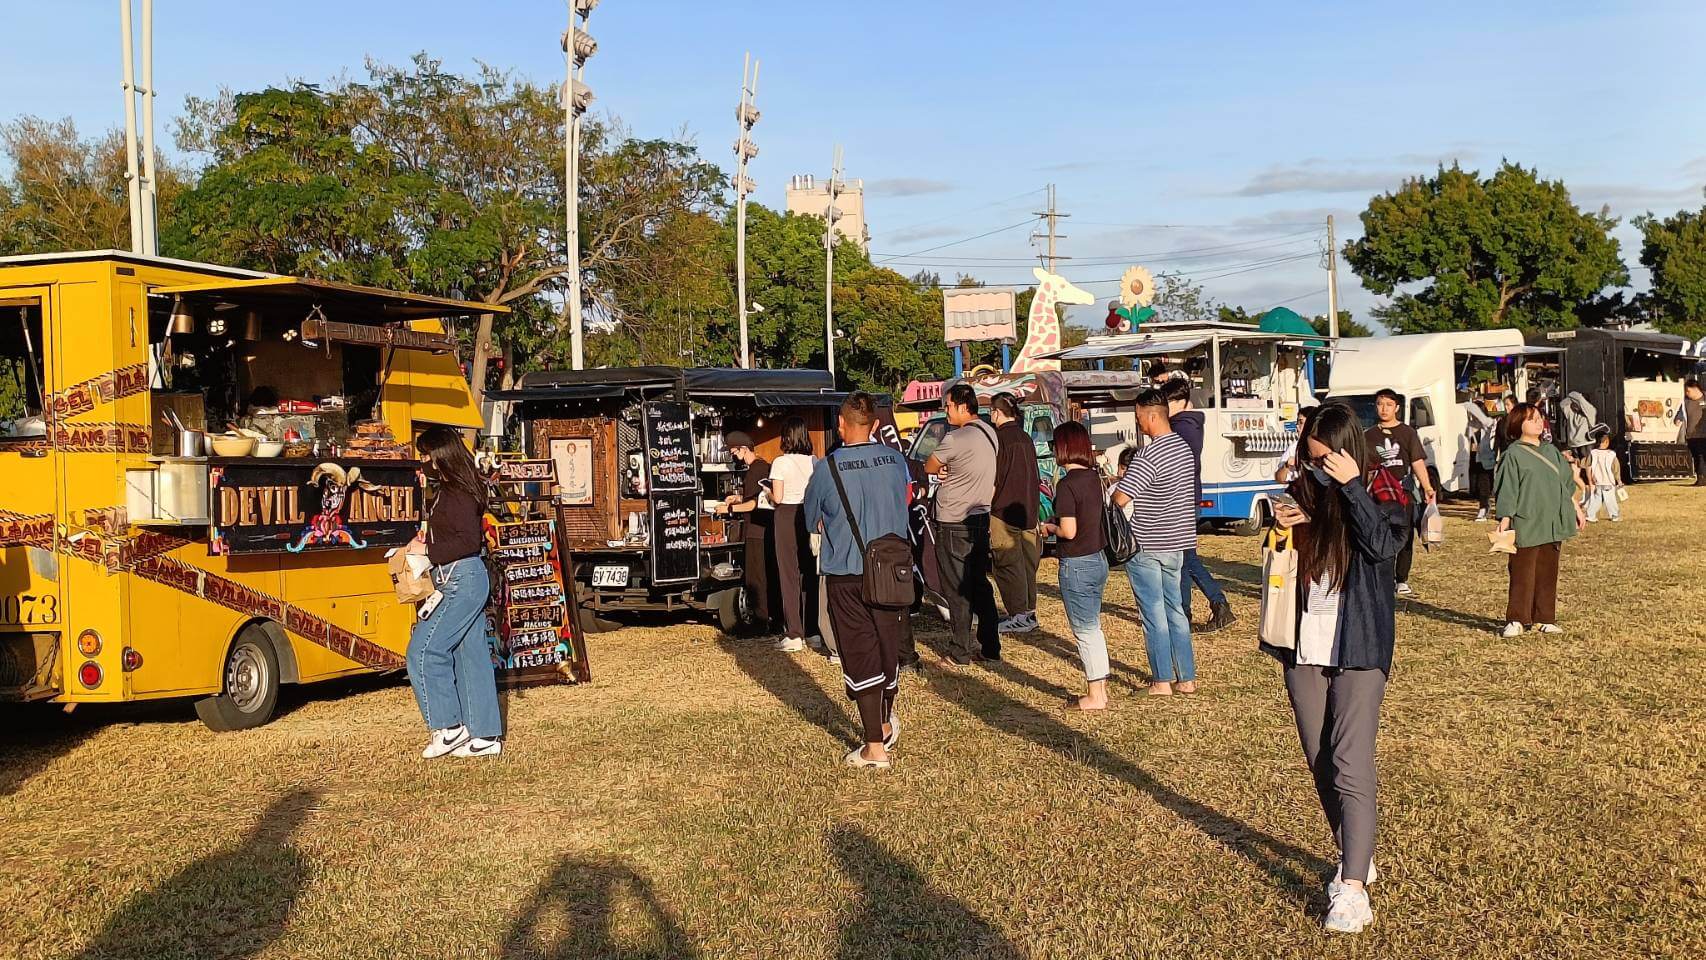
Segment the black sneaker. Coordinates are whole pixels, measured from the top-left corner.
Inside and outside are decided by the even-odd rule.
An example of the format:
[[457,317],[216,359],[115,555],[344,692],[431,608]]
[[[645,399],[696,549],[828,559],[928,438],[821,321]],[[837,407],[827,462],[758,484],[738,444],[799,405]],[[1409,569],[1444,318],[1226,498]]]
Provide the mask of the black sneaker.
[[1213,633],[1224,629],[1236,622],[1237,618],[1229,603],[1223,601],[1212,605],[1212,615],[1210,619],[1201,629],[1202,634]]

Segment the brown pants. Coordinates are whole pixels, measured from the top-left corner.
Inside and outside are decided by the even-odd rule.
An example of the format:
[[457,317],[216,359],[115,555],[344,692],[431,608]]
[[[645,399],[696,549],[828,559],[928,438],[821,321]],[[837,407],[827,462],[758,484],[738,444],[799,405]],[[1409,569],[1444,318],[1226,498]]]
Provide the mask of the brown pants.
[[990,520],[990,539],[994,578],[1008,617],[1033,612],[1037,609],[1036,577],[1040,561],[1040,536],[1034,528],[1028,530],[1012,526],[993,515]]
[[1526,626],[1556,622],[1556,601],[1561,543],[1554,542],[1527,547],[1519,547],[1508,563],[1510,579],[1506,619]]

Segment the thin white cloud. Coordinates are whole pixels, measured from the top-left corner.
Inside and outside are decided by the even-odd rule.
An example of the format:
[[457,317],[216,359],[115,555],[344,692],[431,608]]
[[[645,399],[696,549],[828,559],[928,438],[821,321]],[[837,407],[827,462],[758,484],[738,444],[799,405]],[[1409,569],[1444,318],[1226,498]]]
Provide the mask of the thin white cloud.
[[925,240],[961,235],[964,231],[959,227],[944,225],[934,225],[932,226],[921,226],[897,231],[884,237],[884,243],[905,244]]
[[867,194],[874,196],[889,196],[900,197],[947,192],[957,189],[954,184],[947,181],[917,177],[900,177],[879,179],[867,182],[865,188]]
[[1257,174],[1244,186],[1233,192],[1235,196],[1258,197],[1292,193],[1313,194],[1325,194],[1389,190],[1397,188],[1406,177],[1415,174],[1399,171],[1386,171],[1323,168],[1308,166],[1276,166]]

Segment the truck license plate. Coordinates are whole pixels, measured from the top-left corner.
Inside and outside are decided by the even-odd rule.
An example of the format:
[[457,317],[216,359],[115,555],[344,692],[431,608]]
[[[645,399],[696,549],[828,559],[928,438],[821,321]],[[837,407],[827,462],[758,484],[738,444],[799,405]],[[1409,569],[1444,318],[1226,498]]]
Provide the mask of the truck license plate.
[[594,568],[592,582],[593,587],[627,587],[629,579],[629,568],[625,565],[601,565]]

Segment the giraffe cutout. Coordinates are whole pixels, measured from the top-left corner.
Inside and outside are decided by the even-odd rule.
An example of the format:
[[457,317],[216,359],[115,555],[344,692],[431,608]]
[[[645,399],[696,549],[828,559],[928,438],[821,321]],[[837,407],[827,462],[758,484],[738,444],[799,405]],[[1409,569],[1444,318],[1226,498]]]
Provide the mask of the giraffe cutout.
[[1028,317],[1026,342],[1013,362],[1009,372],[1015,373],[1059,371],[1061,366],[1059,359],[1041,359],[1043,355],[1061,350],[1060,325],[1057,304],[1087,305],[1094,302],[1094,297],[1086,291],[1073,285],[1062,277],[1036,267],[1033,272],[1038,283]]

